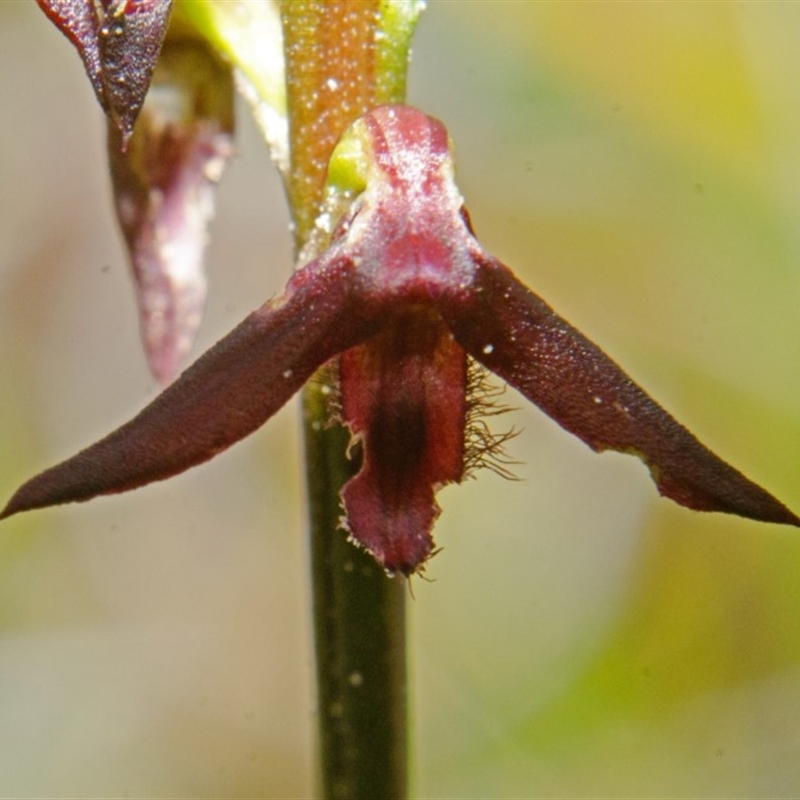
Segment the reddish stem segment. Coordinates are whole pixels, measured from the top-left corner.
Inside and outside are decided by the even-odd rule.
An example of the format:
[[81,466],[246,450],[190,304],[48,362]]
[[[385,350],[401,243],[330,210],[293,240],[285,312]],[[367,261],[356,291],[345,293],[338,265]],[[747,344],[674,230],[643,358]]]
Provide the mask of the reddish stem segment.
[[282,8],[289,104],[288,108],[291,145],[291,160],[288,192],[296,229],[296,250],[302,249],[319,212],[329,157],[340,136],[352,122],[376,104],[375,41],[379,10],[379,0],[342,1],[288,0]]

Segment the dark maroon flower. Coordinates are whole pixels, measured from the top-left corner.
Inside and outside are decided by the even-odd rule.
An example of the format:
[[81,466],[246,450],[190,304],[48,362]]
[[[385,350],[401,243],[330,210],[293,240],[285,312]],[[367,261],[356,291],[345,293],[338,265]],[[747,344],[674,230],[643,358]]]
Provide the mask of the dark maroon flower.
[[432,526],[439,512],[434,493],[445,484],[462,480],[465,470],[469,358],[492,371],[597,451],[612,449],[637,455],[647,464],[660,493],[688,507],[800,526],[800,520],[780,502],[712,453],[643,391],[616,364],[514,277],[510,270],[483,250],[474,236],[453,177],[453,159],[443,124],[408,106],[382,106],[359,119],[342,138],[330,161],[329,185],[352,196],[347,212],[335,224],[328,249],[295,272],[284,292],[258,309],[196,362],[135,418],[91,447],[24,484],[0,515],[127,490],[171,476],[210,458],[258,428],[288,400],[319,367],[338,357],[339,415],[364,454],[360,471],[344,488],[342,497],[349,534],[388,570],[409,575],[420,568],[433,551]]

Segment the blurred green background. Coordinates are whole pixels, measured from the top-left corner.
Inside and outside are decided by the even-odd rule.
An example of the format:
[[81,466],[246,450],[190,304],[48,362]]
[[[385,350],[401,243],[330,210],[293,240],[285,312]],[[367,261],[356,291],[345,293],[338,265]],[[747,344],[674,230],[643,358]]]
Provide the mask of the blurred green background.
[[[482,242],[611,355],[717,452],[800,511],[800,3],[433,2],[424,13],[415,42],[409,101],[446,121],[457,146],[460,184]],[[518,410],[497,422],[523,430],[510,446],[520,483],[490,474],[443,492],[436,542],[443,546],[410,601],[414,797],[783,797],[800,795],[800,532],[716,515],[695,514],[659,499],[639,461],[612,454],[596,456],[509,390],[504,399]],[[295,402],[254,436],[204,467],[137,493],[12,519],[0,531],[0,796],[307,797],[313,790],[311,642],[298,414]],[[99,437],[141,407],[156,391],[139,348],[134,299],[110,208],[101,116],[76,54],[33,3],[4,2],[0,4],[0,491],[4,499],[22,479]],[[243,106],[238,153],[223,181],[209,255],[212,289],[199,347],[207,347],[283,283],[292,264],[288,220],[279,182]]]

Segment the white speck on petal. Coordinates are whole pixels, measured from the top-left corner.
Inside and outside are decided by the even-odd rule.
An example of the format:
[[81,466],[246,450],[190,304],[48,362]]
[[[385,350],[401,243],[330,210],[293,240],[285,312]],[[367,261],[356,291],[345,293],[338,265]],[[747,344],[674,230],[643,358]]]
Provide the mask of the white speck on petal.
[[482,348],[482,352],[487,355],[491,354],[494,350],[494,346],[491,344],[487,344]]

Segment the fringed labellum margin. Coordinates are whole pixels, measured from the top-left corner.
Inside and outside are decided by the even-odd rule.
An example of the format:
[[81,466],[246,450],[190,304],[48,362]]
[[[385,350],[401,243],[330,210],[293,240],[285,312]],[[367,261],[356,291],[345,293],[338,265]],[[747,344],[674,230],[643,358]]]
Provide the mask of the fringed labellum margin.
[[195,363],[135,418],[96,444],[27,482],[11,499],[0,518],[25,510],[131,489],[170,476],[210,458],[259,427],[292,396],[316,369],[340,354],[340,413],[364,453],[361,470],[342,490],[349,533],[388,571],[409,575],[421,569],[434,548],[431,530],[438,512],[434,495],[440,486],[463,478],[467,410],[466,355],[488,368],[595,450],[613,449],[642,457],[662,494],[690,508],[731,513],[759,520],[800,526],[800,519],[779,501],[713,454],[641,389],[611,359],[516,279],[510,270],[483,250],[470,228],[454,178],[453,158],[446,130],[440,122],[411,107],[395,105],[376,108],[353,125],[336,148],[328,171],[331,185],[354,196],[349,208],[334,228],[329,248],[295,272],[283,293],[257,310]]

